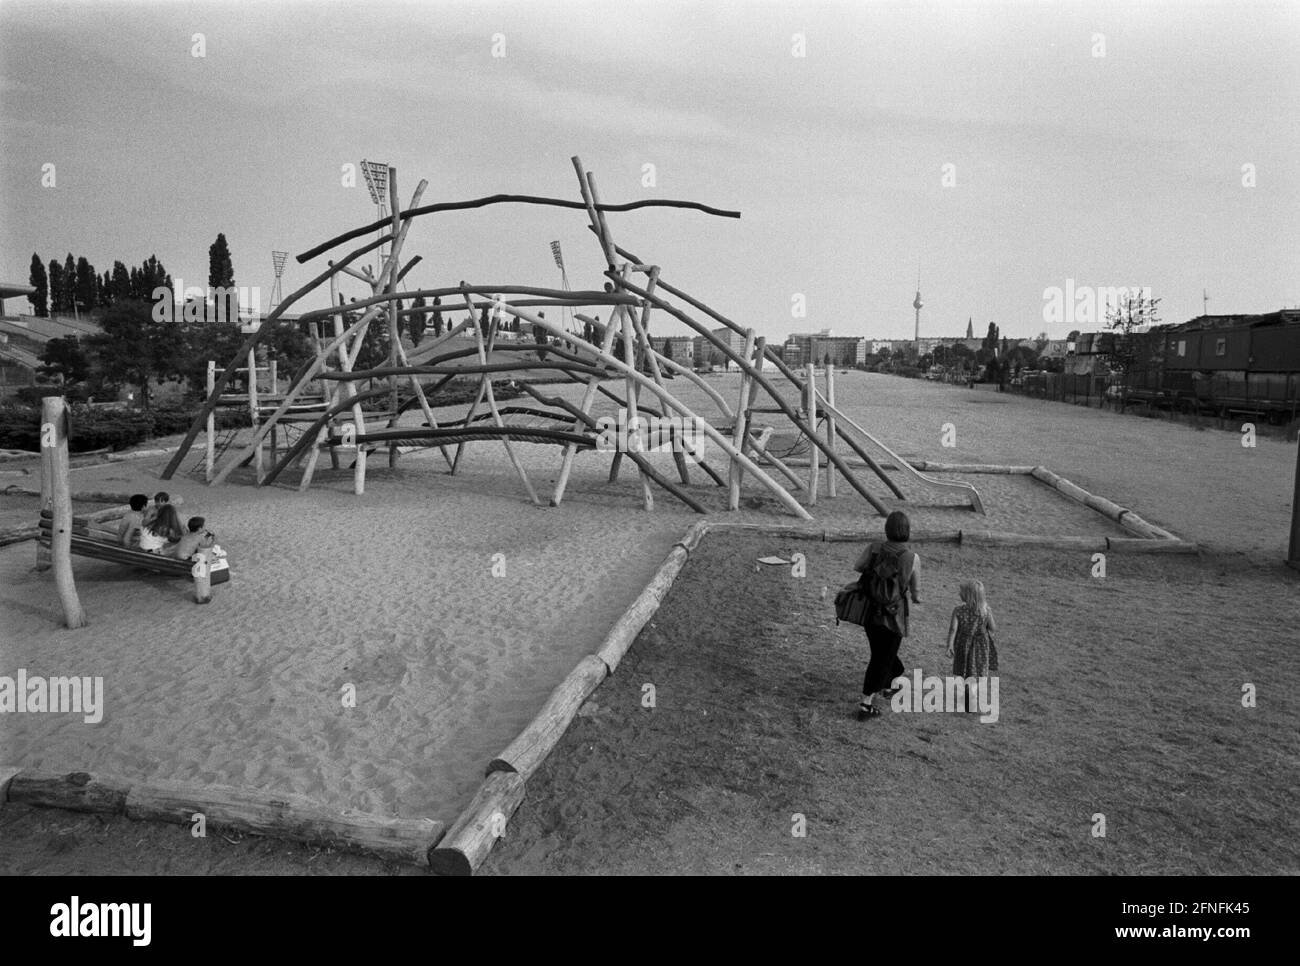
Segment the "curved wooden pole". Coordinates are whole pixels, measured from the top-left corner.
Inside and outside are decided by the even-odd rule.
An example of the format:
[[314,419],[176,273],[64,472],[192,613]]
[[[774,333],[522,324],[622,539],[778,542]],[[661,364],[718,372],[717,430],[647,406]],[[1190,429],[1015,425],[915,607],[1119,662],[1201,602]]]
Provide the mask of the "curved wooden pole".
[[[660,279],[658,287],[674,296],[740,335],[744,334],[744,328],[684,291]],[[839,436],[867,465],[899,499],[905,499],[903,492],[878,463],[852,438],[837,427]],[[801,395],[807,392],[803,380],[773,349],[767,348],[765,357],[773,363],[777,370],[791,382]],[[854,476],[845,473],[844,468],[840,466],[841,472],[856,489],[865,496],[865,492]],[[616,254],[622,257],[638,263],[637,256],[615,245]],[[706,334],[710,334],[696,323],[693,327]],[[829,460],[829,452],[827,461],[836,466],[840,465]]]
[[[648,389],[660,398],[664,405],[693,420],[713,442],[732,458],[738,458],[745,464],[745,468],[785,506],[793,515],[806,520],[813,519],[807,510],[761,468],[744,456],[736,452],[729,441],[707,421],[700,418],[664,388],[658,386],[608,353],[600,352],[592,346],[599,360],[631,377],[642,388]],[[559,338],[572,339],[571,335],[546,320],[514,307],[504,307],[512,314],[546,330]]]
[[729,422],[734,418],[734,413],[721,394],[696,373],[688,367],[683,366],[660,353],[658,357],[660,362],[672,371],[685,377],[708,395],[718,406],[723,417]]
[[[576,301],[589,300],[594,304],[639,304],[634,296],[620,296],[616,293],[588,291],[570,292],[535,286],[505,285],[470,285],[466,287],[470,294],[491,296],[495,294],[506,294],[528,295],[554,299],[557,304],[567,304],[570,296]],[[400,300],[407,301],[422,297],[427,298],[462,295],[464,291],[458,286],[429,289],[406,290],[395,293]],[[350,302],[347,307],[348,311],[357,311],[391,300],[388,292]],[[325,308],[302,313],[296,321],[303,323],[326,317],[338,310]],[[496,304],[496,299],[491,299],[488,304]],[[424,311],[430,311],[430,306],[423,306]],[[448,311],[447,306],[442,306],[442,311]]]
[[[531,204],[583,210],[586,205],[570,200],[524,195],[498,194],[468,201],[437,203],[400,212],[402,218],[413,218],[432,213],[473,209],[499,204]],[[630,211],[642,208],[664,207],[694,210],[720,217],[740,219],[741,212],[721,209],[695,202],[666,199],[647,199],[623,204],[600,205],[600,211]],[[296,260],[301,264],[338,245],[386,227],[388,220],[380,219],[372,223],[341,234],[297,256]]]
[[[708,510],[686,492],[658,473],[650,463],[639,452],[626,454],[657,484],[667,490],[696,513],[705,514]],[[565,410],[575,417],[575,422],[581,423],[594,430],[599,430],[597,420],[579,407],[559,397],[544,397],[534,386],[524,383],[521,387],[540,402],[546,405]]]
[[[826,453],[826,445],[808,425],[754,366],[747,360],[738,359],[730,347],[695,319],[666,301],[629,281],[621,280],[617,273],[606,272],[609,277],[633,293],[647,299],[701,334],[727,357],[735,361],[764,388],[791,421],[820,449]],[[881,516],[887,516],[887,509],[861,482],[835,454],[829,453],[829,457],[842,474]],[[661,279],[660,287],[665,287]]]

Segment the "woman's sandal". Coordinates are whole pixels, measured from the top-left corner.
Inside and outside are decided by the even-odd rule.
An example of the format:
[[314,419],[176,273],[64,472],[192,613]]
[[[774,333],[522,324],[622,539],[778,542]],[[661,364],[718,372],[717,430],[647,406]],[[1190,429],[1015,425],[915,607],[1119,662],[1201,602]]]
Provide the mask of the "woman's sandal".
[[881,716],[881,712],[872,704],[864,703],[860,703],[857,711],[858,720],[865,720]]

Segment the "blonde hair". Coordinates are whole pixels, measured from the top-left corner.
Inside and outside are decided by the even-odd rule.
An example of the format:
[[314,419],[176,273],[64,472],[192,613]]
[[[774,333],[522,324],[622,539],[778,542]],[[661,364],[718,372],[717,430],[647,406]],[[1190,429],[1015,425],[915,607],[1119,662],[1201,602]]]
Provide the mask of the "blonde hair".
[[988,614],[989,606],[987,602],[984,585],[978,580],[967,580],[960,583],[959,594],[960,598],[964,603],[974,606],[979,614]]

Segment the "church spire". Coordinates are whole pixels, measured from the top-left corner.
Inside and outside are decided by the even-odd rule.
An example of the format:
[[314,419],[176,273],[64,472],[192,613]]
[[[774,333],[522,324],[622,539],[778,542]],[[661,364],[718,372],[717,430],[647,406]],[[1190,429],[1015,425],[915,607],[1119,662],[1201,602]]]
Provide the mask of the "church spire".
[[974,338],[973,329],[973,318],[968,316],[968,326],[966,332],[966,339],[969,340]]

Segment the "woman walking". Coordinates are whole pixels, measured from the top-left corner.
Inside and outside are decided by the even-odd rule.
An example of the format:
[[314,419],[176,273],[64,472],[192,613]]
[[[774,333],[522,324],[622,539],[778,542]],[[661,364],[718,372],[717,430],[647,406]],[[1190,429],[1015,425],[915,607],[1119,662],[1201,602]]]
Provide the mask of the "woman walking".
[[870,600],[865,628],[871,654],[864,678],[858,713],[859,720],[878,717],[882,714],[874,705],[874,695],[884,692],[886,698],[893,693],[886,688],[905,671],[898,655],[902,639],[908,632],[909,602],[919,604],[919,557],[906,546],[910,536],[910,520],[901,510],[888,514],[885,525],[886,542],[869,544],[855,563],[854,569],[860,572]]

